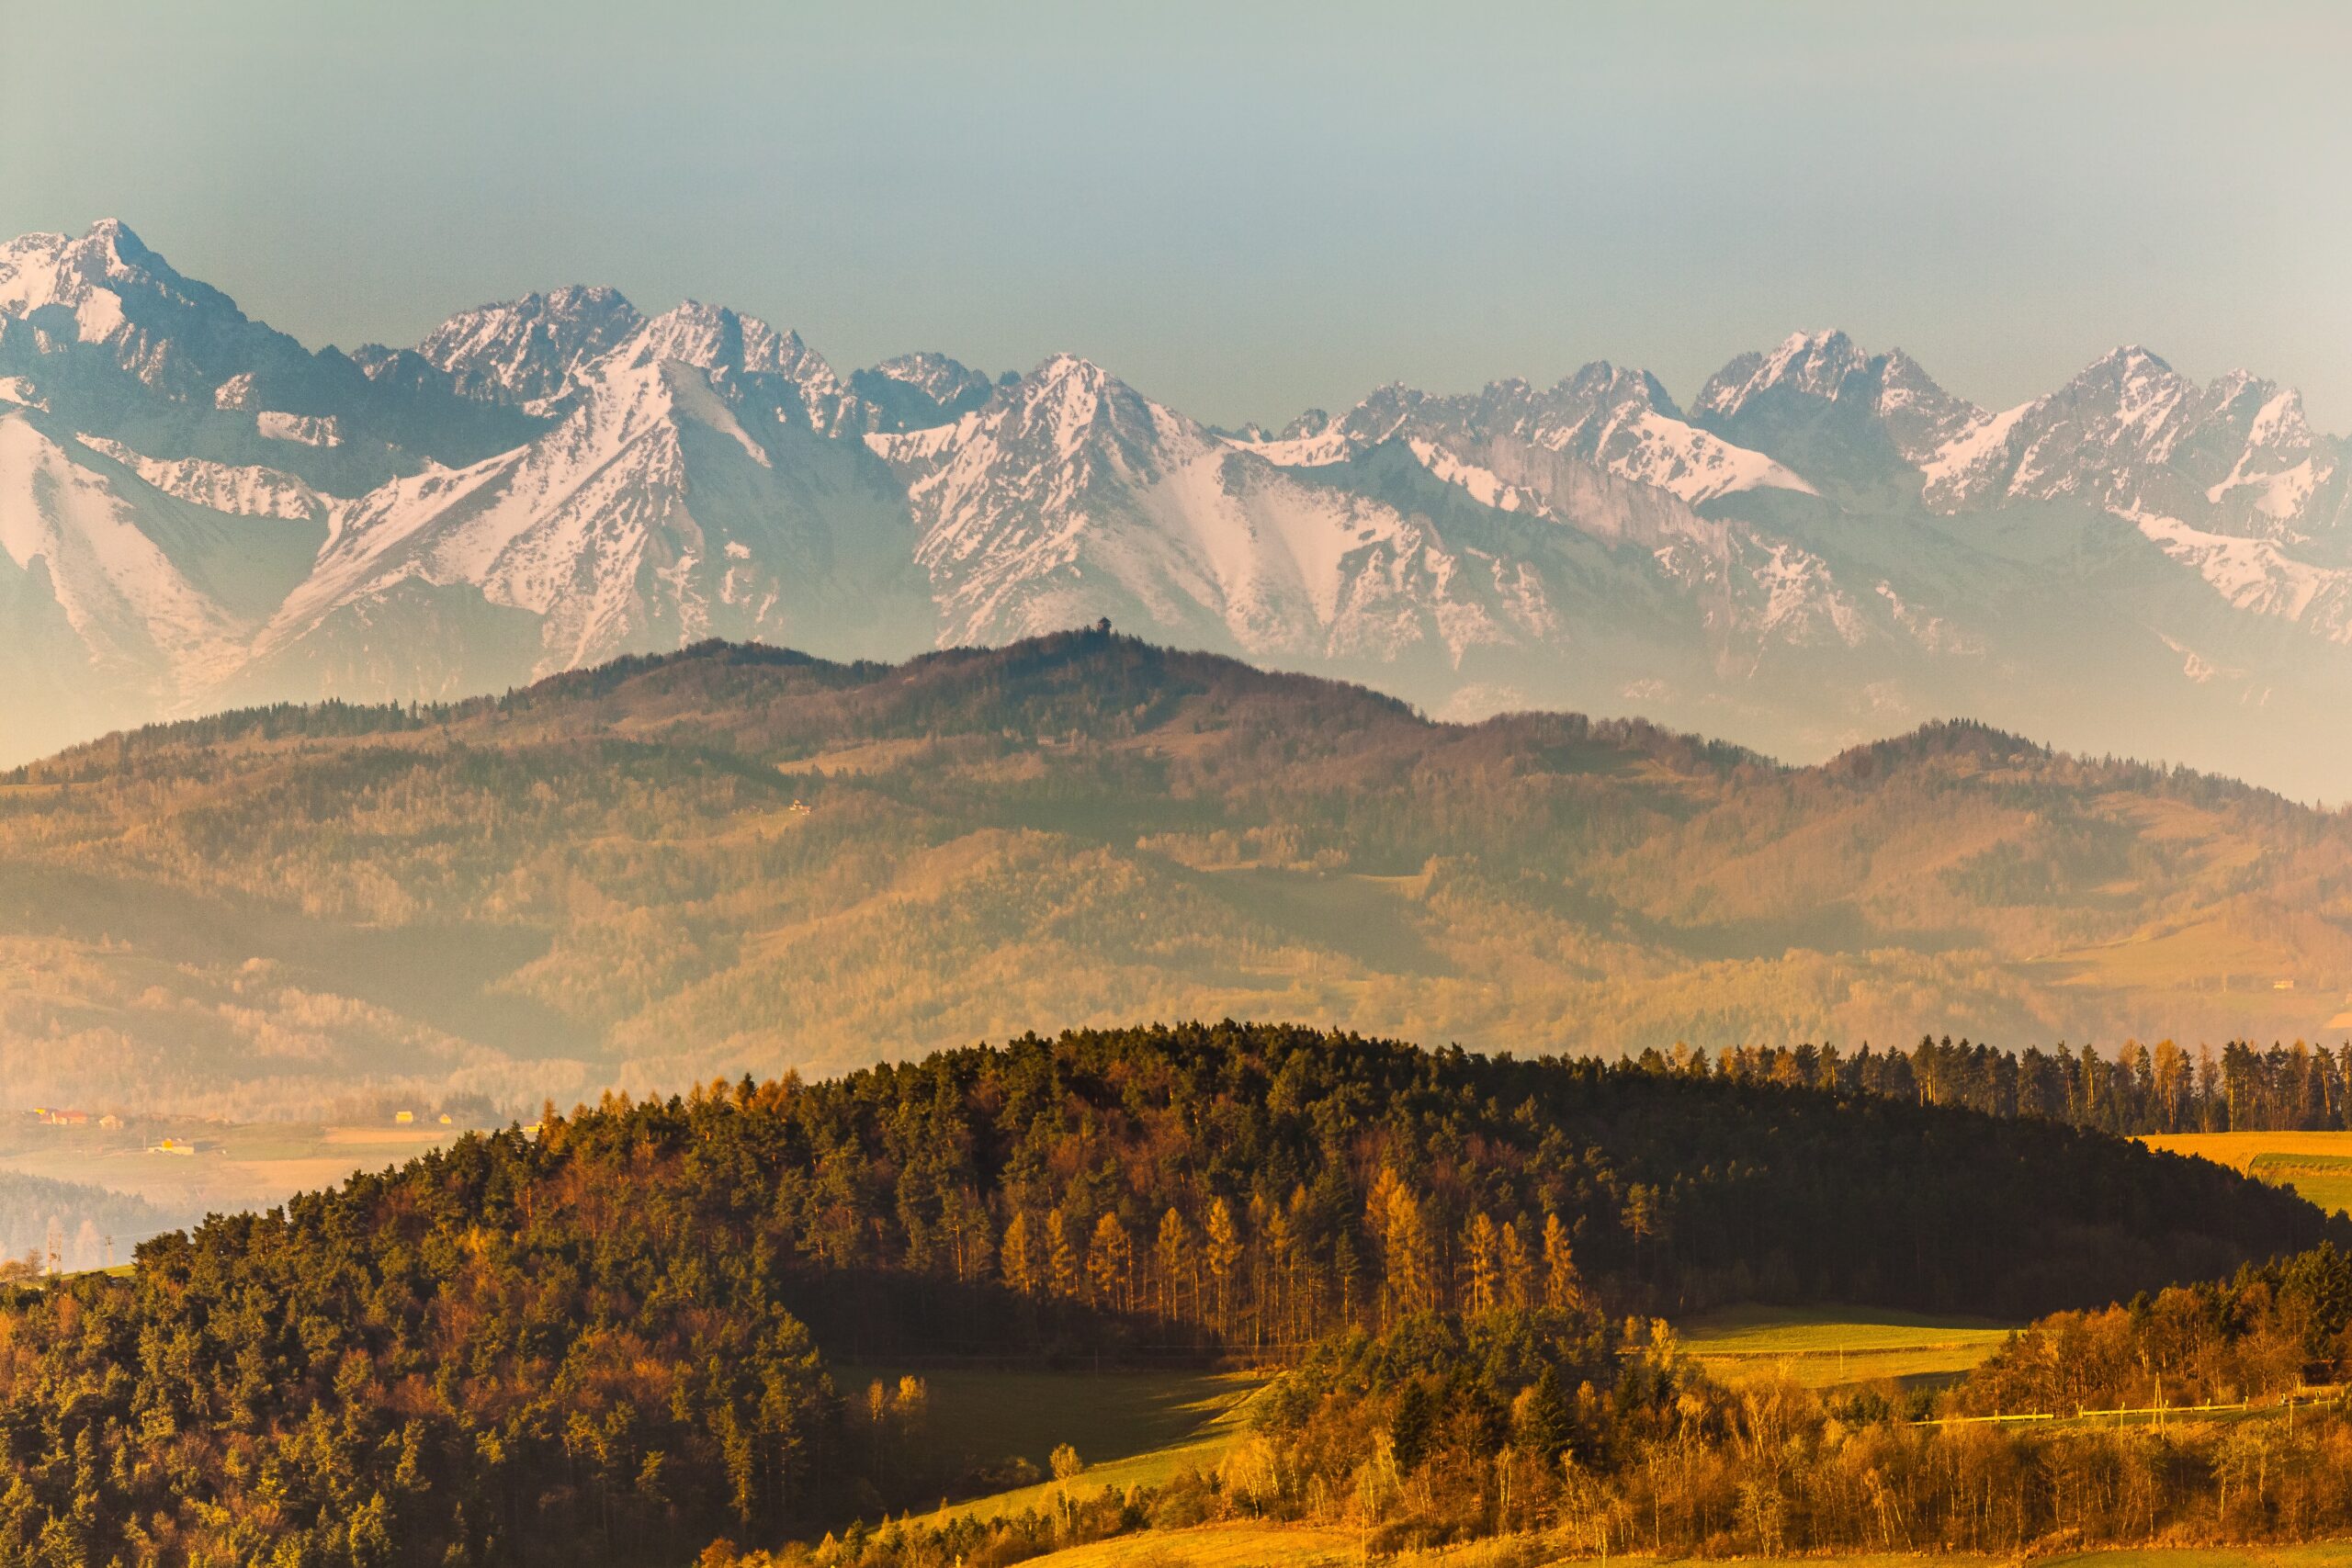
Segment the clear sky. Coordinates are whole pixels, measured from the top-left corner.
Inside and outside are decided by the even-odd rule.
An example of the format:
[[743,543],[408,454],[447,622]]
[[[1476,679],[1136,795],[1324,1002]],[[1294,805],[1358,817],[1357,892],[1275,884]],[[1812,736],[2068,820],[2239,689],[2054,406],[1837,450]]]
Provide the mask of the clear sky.
[[1802,328],[1839,324],[1871,347],[1906,346],[1955,391],[1997,406],[2041,392],[2116,343],[2140,341],[2200,378],[2239,365],[2302,387],[2323,428],[2352,431],[2351,7],[2316,5],[1311,5],[895,3],[539,5],[492,0],[0,0],[0,233],[122,218],[176,265],[309,343],[411,342],[455,309],[567,281],[613,282],[648,310],[693,295],[796,327],[842,367],[936,347],[995,371],[1072,348],[1201,418],[1279,422],[1310,402],[1340,407],[1386,379],[1453,391],[1506,374],[1549,381],[1594,356],[1651,367],[1684,400],[1726,357]]

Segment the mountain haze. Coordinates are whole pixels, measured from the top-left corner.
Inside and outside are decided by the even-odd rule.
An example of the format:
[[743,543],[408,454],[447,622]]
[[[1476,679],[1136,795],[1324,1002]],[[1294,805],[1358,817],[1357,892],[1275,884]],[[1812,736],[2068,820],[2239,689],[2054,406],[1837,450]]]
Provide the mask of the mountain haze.
[[1071,354],[998,378],[930,352],[842,374],[790,330],[695,300],[650,315],[610,288],[568,286],[460,312],[412,348],[306,349],[107,220],[79,236],[32,234],[0,245],[0,761],[25,761],[114,728],[263,701],[444,701],[718,636],[795,646],[829,658],[900,659],[932,647],[1006,641],[1107,617],[1156,639],[1364,682],[1452,717],[1539,706],[1644,716],[1804,761],[1959,714],[2079,749],[2186,761],[2311,797],[2335,798],[2352,751],[2336,719],[2352,693],[2352,535],[2341,439],[2312,431],[2295,392],[2240,371],[2198,386],[2142,348],[2120,348],[2044,398],[1995,412],[1947,392],[1910,356],[1817,332],[1736,357],[1684,406],[1641,369],[1595,363],[1548,388],[1506,379],[1467,396],[1384,387],[1336,416],[1312,410],[1282,432],[1213,430]]
[[829,1070],[979,1038],[1130,1017],[1290,1017],[1522,1052],[1811,1040],[1906,1045],[1926,1032],[2026,1043],[2314,1038],[2350,1027],[2352,826],[2263,791],[2185,772],[2062,755],[1980,725],[1938,725],[1804,769],[1651,727],[1547,713],[1439,724],[1377,693],[1089,630],[881,665],[719,644],[557,676],[508,696],[434,707],[278,706],[135,732],[72,750],[0,779],[0,1070],[28,1103],[72,1103],[198,1113],[317,1115],[365,1095],[476,1094],[514,1111],[614,1082],[661,1087],[747,1071]]

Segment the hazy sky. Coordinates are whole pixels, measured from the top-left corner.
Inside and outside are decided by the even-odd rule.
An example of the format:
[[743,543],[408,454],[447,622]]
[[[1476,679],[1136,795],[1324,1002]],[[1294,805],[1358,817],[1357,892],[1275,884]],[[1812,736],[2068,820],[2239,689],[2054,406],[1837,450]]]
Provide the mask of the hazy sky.
[[938,347],[993,371],[1073,348],[1201,418],[1283,420],[1307,403],[1343,404],[1391,378],[1447,391],[1510,374],[1549,381],[1594,356],[1649,367],[1682,399],[1731,354],[1819,324],[1914,351],[1952,390],[1996,405],[2041,392],[2118,342],[2141,341],[2200,378],[2240,364],[2304,388],[2320,425],[2352,431],[2352,112],[2344,106],[2352,7],[2324,6],[1307,6],[904,4],[601,6],[294,0],[0,0],[0,231],[70,228],[119,215],[174,263],[309,343],[412,342],[452,310],[566,281],[613,282],[648,310],[693,295],[796,327],[841,367]]

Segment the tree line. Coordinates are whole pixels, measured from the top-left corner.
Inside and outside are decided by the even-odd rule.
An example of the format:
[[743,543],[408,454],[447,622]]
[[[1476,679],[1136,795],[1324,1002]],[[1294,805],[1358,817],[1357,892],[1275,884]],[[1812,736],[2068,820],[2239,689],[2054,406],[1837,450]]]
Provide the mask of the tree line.
[[[2092,1044],[2011,1052],[1986,1043],[1923,1035],[1912,1051],[1842,1053],[1832,1044],[1726,1048],[1714,1059],[1713,1071],[1736,1078],[1867,1093],[2011,1117],[2035,1117],[2120,1134],[2343,1129],[2352,1126],[2352,1042],[2335,1050],[2298,1040],[2263,1049],[2243,1040],[2189,1050],[2166,1038],[2151,1046],[2129,1040],[2105,1056]],[[1669,1053],[1644,1053],[1649,1070],[1710,1071],[1705,1053],[1679,1047]]]

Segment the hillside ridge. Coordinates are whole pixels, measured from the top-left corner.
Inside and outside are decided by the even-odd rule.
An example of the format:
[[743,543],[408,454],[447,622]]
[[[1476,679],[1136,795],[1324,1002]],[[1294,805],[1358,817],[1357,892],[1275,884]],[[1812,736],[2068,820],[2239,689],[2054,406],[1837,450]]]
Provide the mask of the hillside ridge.
[[2255,788],[2188,771],[2069,756],[1963,723],[1806,768],[1643,722],[1534,712],[1454,724],[1361,686],[1278,672],[1094,630],[879,665],[721,644],[569,673],[498,696],[433,707],[267,707],[127,734],[0,776],[0,962],[23,983],[0,998],[0,1066],[34,1099],[81,1104],[128,1083],[187,1114],[320,1116],[352,1095],[476,1095],[510,1109],[613,1084],[644,1089],[720,1073],[827,1068],[1035,1028],[1113,1022],[1140,1007],[1171,1016],[1284,1016],[1501,1051],[1889,1042],[1949,1032],[2012,1043],[2324,1040],[2352,987],[2352,823]]

